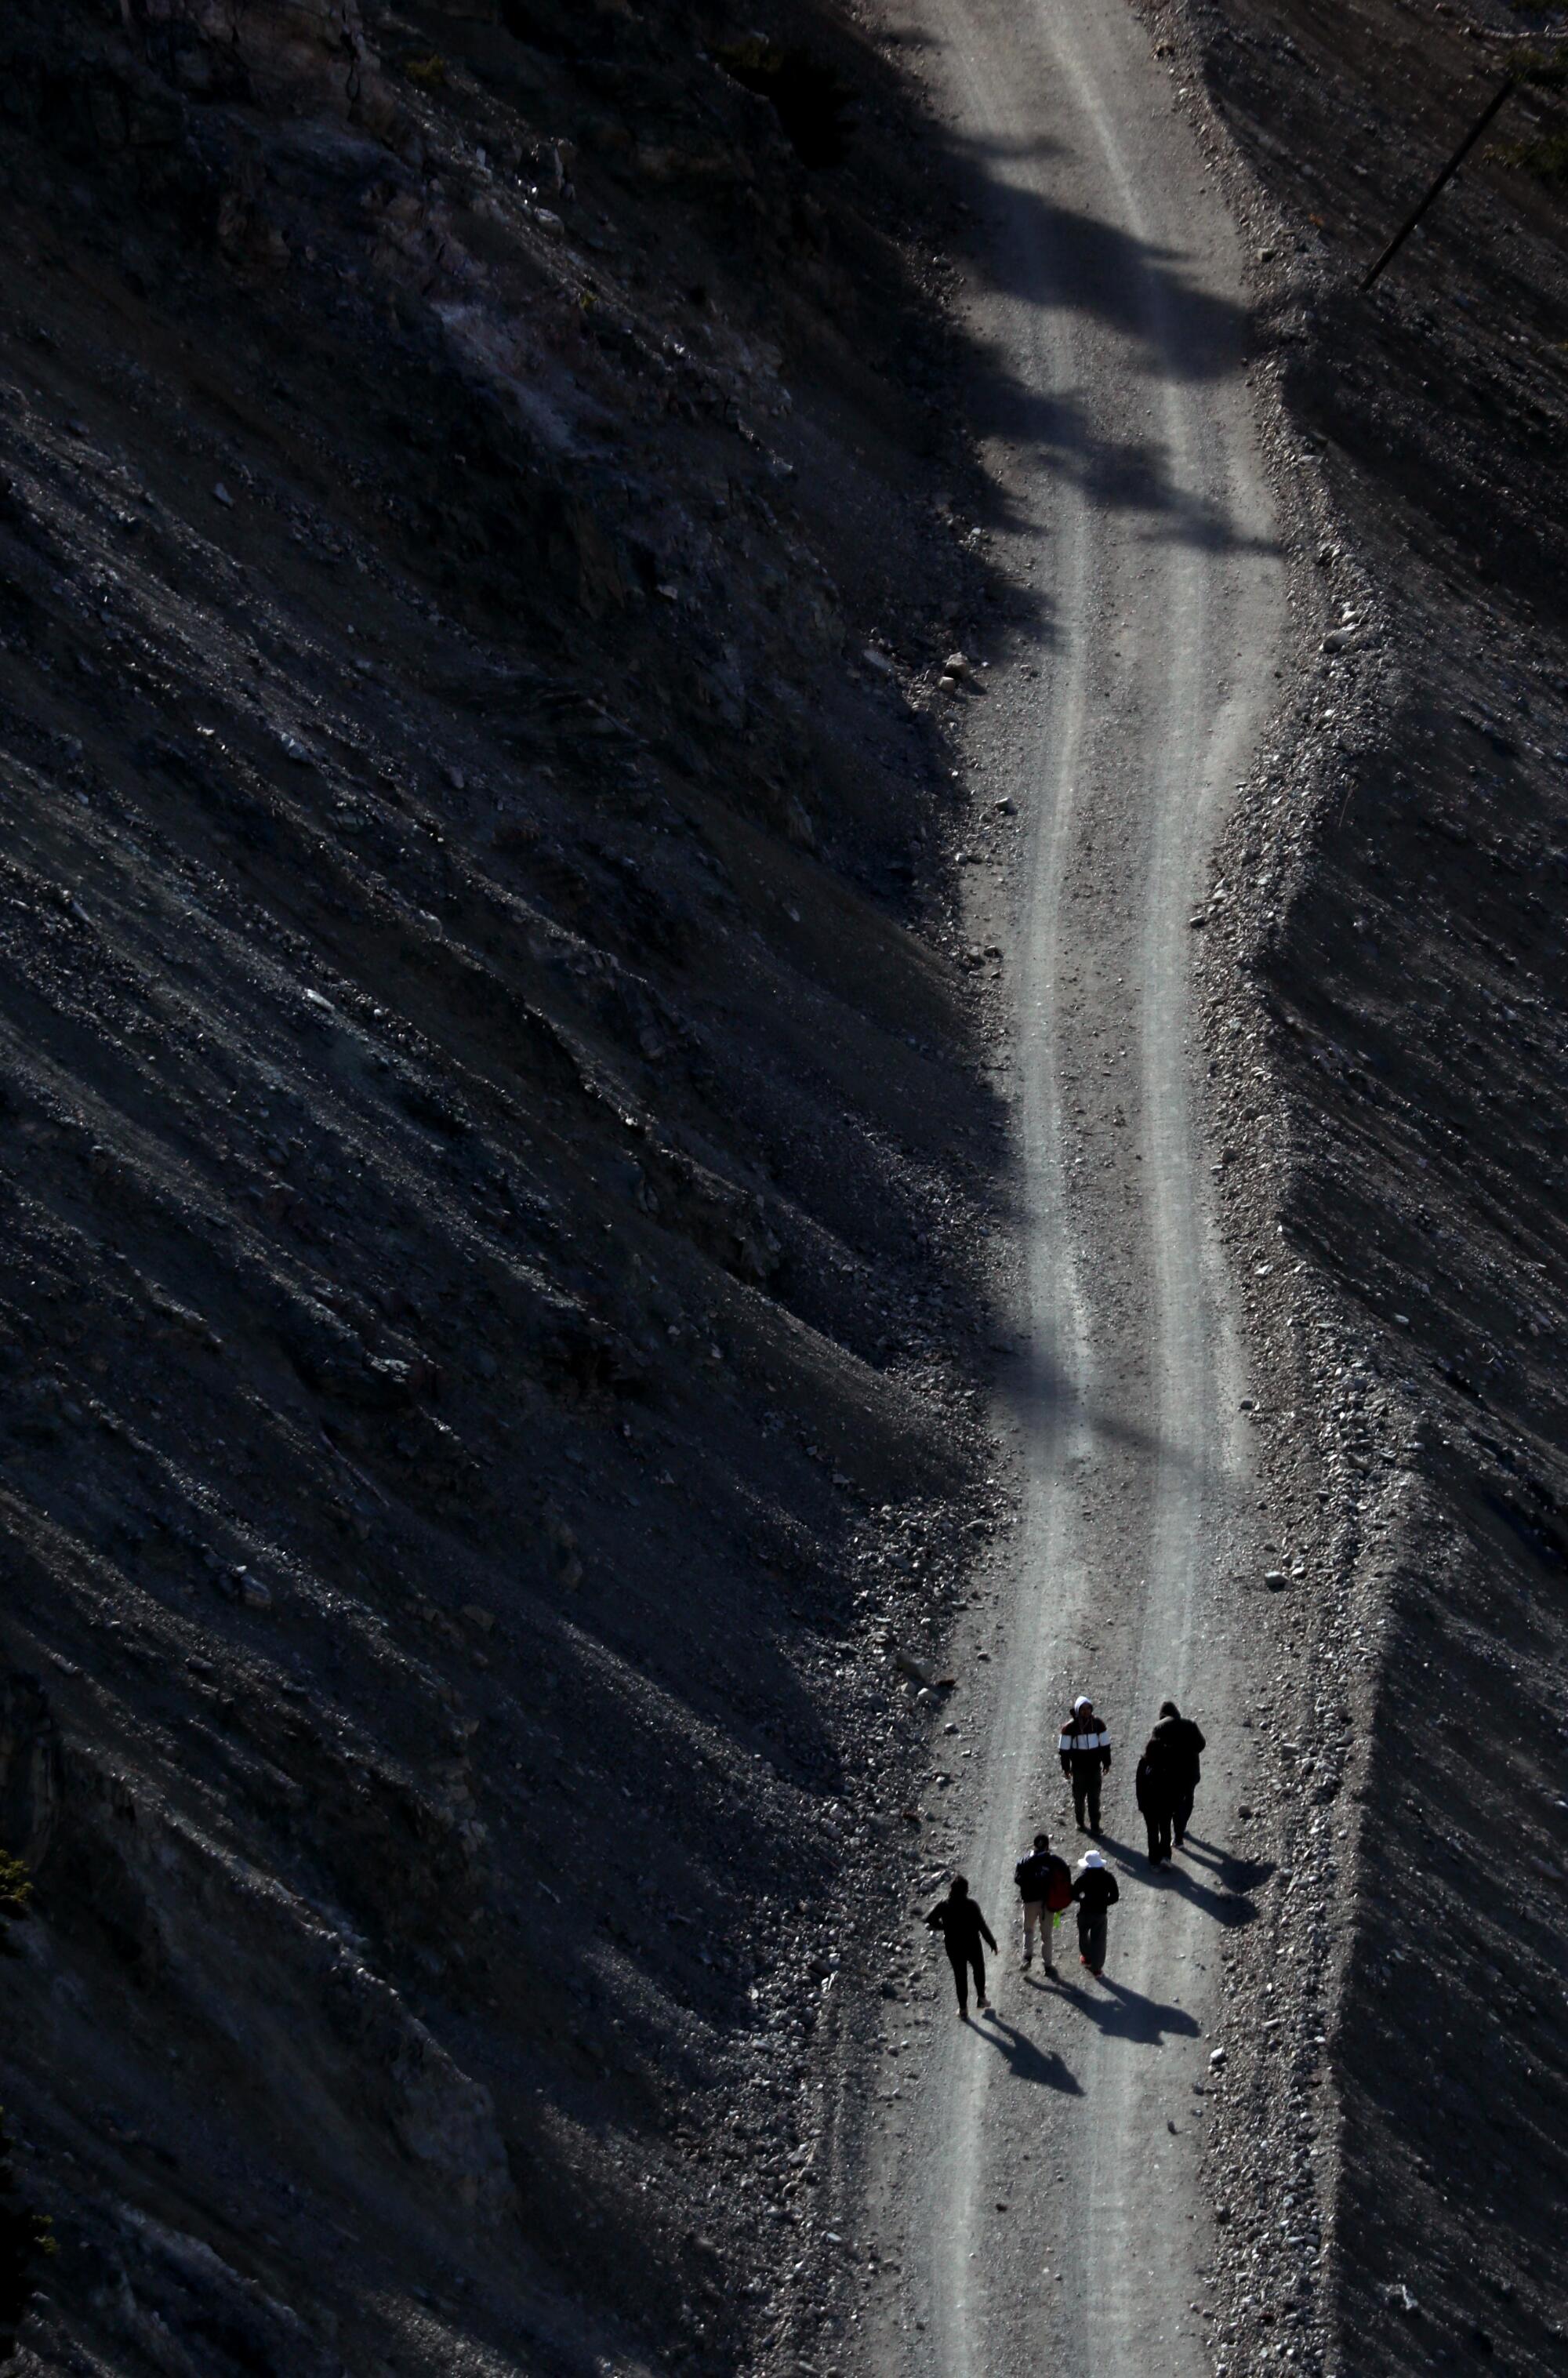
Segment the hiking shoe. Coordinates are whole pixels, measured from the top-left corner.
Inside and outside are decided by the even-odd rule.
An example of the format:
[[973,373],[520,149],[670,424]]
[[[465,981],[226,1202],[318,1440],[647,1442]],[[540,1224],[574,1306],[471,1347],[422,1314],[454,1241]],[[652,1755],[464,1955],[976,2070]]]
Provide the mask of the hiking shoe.
[[1054,1976],[1057,1970],[1053,1962],[1047,1961],[1042,1964],[1042,1973]]

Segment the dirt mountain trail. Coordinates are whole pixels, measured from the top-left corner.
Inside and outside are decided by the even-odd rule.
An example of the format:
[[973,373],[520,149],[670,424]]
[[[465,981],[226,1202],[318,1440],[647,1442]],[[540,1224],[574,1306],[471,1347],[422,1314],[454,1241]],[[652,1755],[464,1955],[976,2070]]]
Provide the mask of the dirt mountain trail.
[[[1243,1350],[1212,1222],[1189,993],[1200,871],[1232,788],[1281,692],[1289,647],[1284,558],[1243,371],[1249,322],[1233,230],[1146,29],[1123,9],[930,0],[899,19],[973,177],[972,333],[989,374],[975,393],[995,493],[994,558],[1030,603],[1031,625],[974,702],[970,764],[1022,832],[1014,868],[973,867],[972,939],[1015,952],[1019,1360],[1007,1409],[1026,1478],[1022,1525],[999,1572],[999,1596],[957,1654],[960,1675],[988,1679],[965,1712],[970,1774],[952,1779],[948,1850],[1003,1940],[992,2021],[960,2029],[943,1982],[930,2060],[913,2094],[890,2089],[869,2143],[865,2246],[899,2284],[868,2299],[868,2367],[961,2378],[1009,2372],[1071,2337],[1079,2365],[1127,2375],[1203,2363],[1193,2277],[1208,2251],[1196,2181],[1225,1929],[1250,1919],[1262,1868],[1246,1861],[1243,1709],[1248,1650],[1222,1587],[1249,1557],[1257,1516],[1242,1436]],[[1070,1917],[1056,1931],[1057,1980],[1020,1976],[1012,1867],[1039,1824],[1078,1856],[1054,1745],[1062,1711],[1088,1689],[1113,1734],[1103,1849],[1122,1880],[1104,1982],[1083,1974]],[[1163,1879],[1146,1868],[1131,1783],[1140,1746],[1167,1694],[1197,1715],[1210,1743],[1192,1841]]]

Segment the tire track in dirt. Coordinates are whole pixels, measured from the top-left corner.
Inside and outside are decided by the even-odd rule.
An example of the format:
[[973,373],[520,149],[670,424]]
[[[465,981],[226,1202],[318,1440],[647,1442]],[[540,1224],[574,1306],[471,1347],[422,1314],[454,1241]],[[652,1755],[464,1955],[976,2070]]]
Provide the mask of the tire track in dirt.
[[[916,10],[939,106],[973,173],[989,234],[972,289],[971,328],[991,376],[975,393],[1005,526],[996,560],[1018,585],[1045,578],[1037,677],[997,680],[970,761],[988,796],[1013,795],[1029,825],[1008,929],[978,895],[974,926],[1017,947],[1019,1326],[1028,1350],[1012,1394],[1025,1477],[1023,1522],[995,1613],[963,1651],[965,1674],[994,1680],[973,1711],[974,1763],[958,1818],[976,1892],[1004,1940],[989,2044],[939,2005],[937,2040],[905,2131],[885,2123],[870,2156],[868,2226],[904,2280],[868,2356],[877,2371],[992,2378],[1065,2345],[1098,2372],[1196,2369],[1207,2360],[1189,2305],[1205,2240],[1196,2205],[1200,2115],[1227,1896],[1220,1804],[1247,1650],[1229,1641],[1208,1582],[1245,1549],[1246,1456],[1238,1433],[1241,1360],[1210,1210],[1192,1073],[1190,917],[1223,808],[1273,702],[1286,622],[1283,579],[1241,367],[1246,325],[1231,227],[1140,24],[1120,9],[932,0]],[[1123,1872],[1106,1986],[1078,1988],[1075,1942],[1057,1988],[1017,1977],[1011,1867],[1037,1823],[1064,1824],[1053,1736],[1067,1695],[1088,1687],[1114,1726],[1118,1763],[1107,1791],[1107,1852]],[[1190,1692],[1212,1746],[1197,1830],[1214,1847],[1155,1881],[1133,1848],[1132,1765],[1162,1696]]]

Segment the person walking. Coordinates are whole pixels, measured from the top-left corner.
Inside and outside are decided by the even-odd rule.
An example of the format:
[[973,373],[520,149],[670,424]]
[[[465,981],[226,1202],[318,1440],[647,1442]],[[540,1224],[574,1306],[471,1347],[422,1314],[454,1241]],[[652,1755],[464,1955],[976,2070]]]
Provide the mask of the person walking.
[[977,1904],[970,1898],[967,1880],[959,1874],[952,1879],[948,1894],[925,1918],[928,1928],[941,1931],[953,1975],[959,2019],[968,2019],[968,1978],[972,1971],[976,1986],[977,2010],[987,2010],[985,1961],[981,1946],[982,1940],[997,1954],[997,1943]]
[[1161,1704],[1160,1714],[1150,1740],[1161,1742],[1170,1778],[1171,1822],[1175,1844],[1183,1844],[1201,1775],[1200,1756],[1206,1747],[1204,1735],[1194,1722],[1181,1716],[1175,1702],[1167,1699]]
[[1161,1740],[1157,1726],[1140,1759],[1135,1776],[1135,1798],[1145,1821],[1150,1866],[1155,1867],[1170,1860],[1172,1822],[1177,1788],[1172,1757],[1167,1743]]
[[1108,1908],[1119,1902],[1119,1891],[1115,1876],[1107,1868],[1100,1852],[1091,1849],[1080,1863],[1072,1886],[1072,1897],[1076,1904],[1081,1961],[1097,1979],[1102,1975],[1106,1953]]
[[1056,1972],[1051,1953],[1053,1926],[1057,1914],[1071,1904],[1071,1877],[1064,1861],[1051,1852],[1047,1834],[1041,1832],[1034,1836],[1034,1848],[1014,1868],[1023,1908],[1023,1965],[1026,1969],[1032,1964],[1035,1932],[1039,1932],[1043,1969],[1047,1975]]
[[[1086,1695],[1077,1698],[1059,1736],[1059,1753],[1064,1776],[1071,1783],[1077,1829],[1099,1834],[1101,1779],[1111,1764],[1110,1738]],[[1085,1828],[1085,1809],[1089,1820]]]

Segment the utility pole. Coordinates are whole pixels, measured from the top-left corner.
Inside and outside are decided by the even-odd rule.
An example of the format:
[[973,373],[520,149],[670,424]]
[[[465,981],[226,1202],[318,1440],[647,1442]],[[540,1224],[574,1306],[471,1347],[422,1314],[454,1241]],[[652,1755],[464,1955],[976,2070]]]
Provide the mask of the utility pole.
[[1422,198],[1406,219],[1361,280],[1359,287],[1361,294],[1370,290],[1492,123],[1516,85],[1512,76],[1496,91]]

